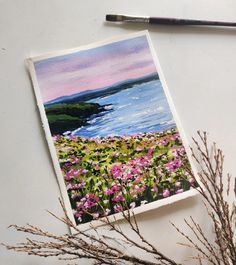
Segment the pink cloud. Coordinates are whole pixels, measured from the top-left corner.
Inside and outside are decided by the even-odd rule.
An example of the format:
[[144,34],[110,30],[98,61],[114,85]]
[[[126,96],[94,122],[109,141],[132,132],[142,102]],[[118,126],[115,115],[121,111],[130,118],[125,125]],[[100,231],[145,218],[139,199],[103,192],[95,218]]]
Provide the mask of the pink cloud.
[[109,44],[87,50],[81,51],[66,55],[51,58],[36,62],[35,63],[35,68],[38,81],[44,102],[51,100],[64,95],[70,95],[81,91],[102,88],[127,79],[138,78],[156,72],[156,70],[149,47],[146,36],[142,36]]

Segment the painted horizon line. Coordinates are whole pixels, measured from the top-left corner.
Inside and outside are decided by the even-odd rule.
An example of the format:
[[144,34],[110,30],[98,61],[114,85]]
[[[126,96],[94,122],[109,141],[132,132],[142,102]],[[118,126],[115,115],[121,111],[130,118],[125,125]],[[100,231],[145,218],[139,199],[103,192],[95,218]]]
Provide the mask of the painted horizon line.
[[[121,90],[126,89],[133,86],[136,83],[142,83],[149,82],[156,79],[157,81],[159,78],[159,76],[157,72],[155,71],[150,74],[146,75],[136,78],[131,78],[116,82],[111,85],[103,87],[95,88],[88,89],[80,92],[75,93],[68,95],[64,95],[45,102],[44,103],[43,102],[44,106],[51,105],[65,101],[73,100],[76,97],[82,97],[88,94],[92,94],[96,93],[109,91],[111,89],[117,89],[117,93],[118,92]],[[122,89],[118,89],[123,86],[128,86],[124,88]]]

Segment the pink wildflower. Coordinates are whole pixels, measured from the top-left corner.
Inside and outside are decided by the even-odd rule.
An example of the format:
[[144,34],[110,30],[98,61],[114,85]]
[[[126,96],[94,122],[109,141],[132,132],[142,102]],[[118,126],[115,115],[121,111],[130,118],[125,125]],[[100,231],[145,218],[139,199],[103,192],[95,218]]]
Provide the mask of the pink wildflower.
[[132,174],[127,174],[126,177],[126,179],[132,179],[133,175],[132,177]]
[[176,191],[176,194],[183,193],[185,191],[182,189],[180,189]]
[[115,204],[114,209],[116,213],[121,212],[123,211],[123,207],[120,205],[116,205]]
[[81,173],[84,174],[85,174],[89,171],[86,169],[82,169]]
[[95,194],[89,193],[85,195],[81,200],[82,203],[83,201],[83,206],[87,209],[89,209],[97,205],[97,203],[99,200],[99,198],[94,195]]
[[174,157],[178,157],[178,153],[177,150],[173,150],[172,153],[172,154]]
[[138,177],[133,181],[137,184],[139,184],[141,181],[140,177]]
[[143,149],[144,148],[137,147],[135,150],[138,152],[142,151]]
[[105,195],[109,195],[113,194],[113,191],[111,189],[105,188],[103,191]]
[[179,182],[176,182],[175,185],[176,187],[180,187],[182,185],[181,182],[177,181]]
[[99,215],[99,213],[94,213],[92,214],[93,218],[94,219],[98,219]]
[[150,148],[147,153],[147,155],[149,158],[152,154],[154,150],[153,148]]
[[163,192],[163,194],[162,194],[164,198],[171,196],[170,195],[170,191],[167,189],[166,188]]
[[140,187],[137,185],[135,185],[135,189],[137,193],[141,193],[145,188],[145,186],[140,186]]
[[158,189],[156,185],[154,185],[152,189],[151,190],[151,191],[156,192],[158,192]]
[[119,179],[122,177],[122,171],[118,170],[117,171],[113,173],[114,178]]
[[69,183],[66,187],[68,191],[69,190],[72,189],[72,184]]
[[78,157],[80,158],[78,158],[73,155],[74,156],[71,156],[70,162],[73,164],[77,164],[81,162],[82,158]]
[[117,157],[121,154],[118,152],[114,152],[113,151],[112,156]]
[[115,196],[112,200],[112,201],[117,202],[119,202],[124,201],[124,197],[122,195],[119,195]]
[[114,192],[119,192],[120,190],[119,186],[118,186],[115,184],[113,184],[111,189],[113,193]]
[[196,181],[195,180],[194,178],[190,178],[189,180],[188,178],[188,182],[192,184]]
[[174,164],[176,168],[180,168],[182,165],[182,161],[180,159],[176,159]]

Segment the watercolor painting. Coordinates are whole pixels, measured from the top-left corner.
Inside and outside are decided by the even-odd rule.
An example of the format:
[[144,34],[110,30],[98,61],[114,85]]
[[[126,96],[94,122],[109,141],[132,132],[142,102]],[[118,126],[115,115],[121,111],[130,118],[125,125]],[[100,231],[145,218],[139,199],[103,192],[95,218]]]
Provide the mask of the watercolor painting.
[[68,197],[71,211],[77,224],[83,224],[100,218],[118,213],[124,209],[140,207],[184,193],[192,188],[194,180],[185,168],[189,168],[189,161],[174,118],[160,80],[147,32],[123,38],[49,56],[38,57],[31,60],[31,73],[38,101],[41,106],[41,113],[45,127],[50,129],[48,139],[53,155],[55,152],[54,164],[58,164],[60,169],[59,176],[61,184]]

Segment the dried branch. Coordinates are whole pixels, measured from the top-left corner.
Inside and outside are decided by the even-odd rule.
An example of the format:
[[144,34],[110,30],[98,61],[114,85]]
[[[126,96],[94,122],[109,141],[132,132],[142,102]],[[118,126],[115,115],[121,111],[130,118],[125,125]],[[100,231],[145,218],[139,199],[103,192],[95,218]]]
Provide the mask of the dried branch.
[[207,261],[209,264],[218,265],[236,265],[236,244],[235,240],[236,232],[236,213],[235,204],[230,201],[230,194],[234,193],[236,197],[236,191],[235,186],[232,186],[232,180],[230,175],[228,174],[224,177],[224,156],[222,150],[217,147],[214,142],[209,148],[208,141],[206,132],[198,132],[199,141],[193,138],[194,145],[191,149],[193,157],[199,169],[197,178],[193,173],[192,176],[196,181],[200,180],[201,186],[197,189],[203,198],[203,201],[208,214],[209,220],[212,224],[214,231],[215,240],[212,242],[206,237],[203,229],[191,216],[189,221],[184,220],[186,224],[195,237],[195,239],[193,239],[173,224],[177,231],[186,239],[188,243],[182,245],[193,248],[200,254],[192,258],[198,261],[198,264],[203,264],[203,261]]
[[[60,201],[65,216],[61,218],[49,212],[53,217],[62,222],[76,232],[75,234],[54,235],[54,234],[29,224],[22,226],[12,225],[11,227],[20,232],[27,233],[42,240],[26,238],[25,242],[12,246],[2,243],[7,249],[43,257],[56,257],[60,259],[79,263],[83,260],[90,260],[92,265],[120,265],[124,264],[147,265],[181,265],[161,252],[143,236],[133,211],[126,205],[128,210],[121,212],[123,216],[123,221],[129,226],[129,233],[125,232],[114,217],[104,217],[101,221],[105,226],[105,234],[101,232],[98,227],[91,225],[91,229],[87,231],[82,230],[71,221],[66,211],[64,204]],[[228,174],[224,175],[224,156],[222,151],[217,147],[215,143],[209,145],[206,132],[198,132],[199,140],[193,139],[194,145],[191,149],[193,158],[199,169],[197,177],[188,169],[196,184],[200,179],[200,186],[198,187],[194,184],[193,188],[196,188],[202,197],[208,215],[208,219],[211,223],[214,231],[214,240],[208,239],[207,234],[197,221],[192,217],[188,220],[184,219],[184,222],[191,232],[191,236],[172,223],[176,230],[185,238],[186,242],[179,244],[195,250],[197,254],[190,259],[196,262],[200,265],[206,264],[219,265],[236,265],[236,207],[230,196],[233,194],[235,199],[236,195],[236,179],[234,179]],[[136,253],[145,253],[145,259],[140,256],[132,254],[131,249],[136,251]]]
[[[43,241],[26,238],[26,242],[12,246],[3,244],[7,249],[19,252],[25,252],[31,255],[46,257],[57,257],[62,260],[73,261],[90,260],[95,265],[99,264],[116,265],[125,264],[148,265],[180,265],[173,260],[166,256],[158,250],[152,244],[147,241],[141,233],[135,216],[131,210],[128,210],[122,213],[125,221],[129,226],[131,231],[137,236],[139,240],[133,239],[132,235],[127,235],[121,228],[118,223],[107,217],[103,221],[106,226],[106,233],[110,233],[111,236],[100,233],[97,227],[91,226],[90,231],[83,231],[71,221],[67,214],[65,207],[61,200],[60,202],[66,217],[60,218],[49,212],[54,217],[70,227],[76,232],[75,234],[55,235],[40,228],[28,224],[24,226],[11,225],[10,227],[18,231],[43,238]],[[125,252],[121,250],[125,245],[134,247],[140,251],[145,252],[149,258],[138,257],[127,251]],[[117,239],[116,236],[121,237],[121,239]]]

